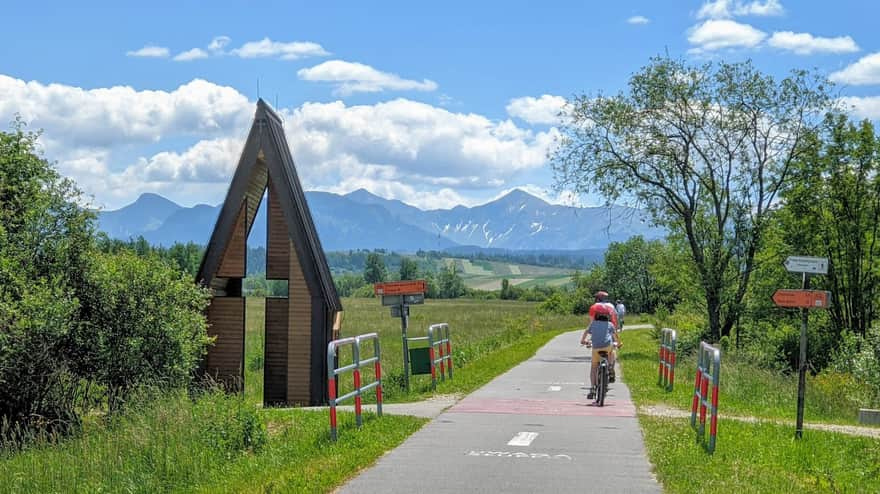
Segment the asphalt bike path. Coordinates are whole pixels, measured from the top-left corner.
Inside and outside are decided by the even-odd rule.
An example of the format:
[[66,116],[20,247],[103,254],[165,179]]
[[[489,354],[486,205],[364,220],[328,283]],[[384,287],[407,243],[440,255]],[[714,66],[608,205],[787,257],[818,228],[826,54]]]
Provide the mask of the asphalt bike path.
[[604,407],[596,407],[586,398],[590,350],[579,345],[581,331],[564,333],[553,339],[532,357],[463,399],[445,411],[338,491],[342,493],[484,492],[525,493],[548,492],[662,492],[652,475],[629,390],[620,381],[611,384]]

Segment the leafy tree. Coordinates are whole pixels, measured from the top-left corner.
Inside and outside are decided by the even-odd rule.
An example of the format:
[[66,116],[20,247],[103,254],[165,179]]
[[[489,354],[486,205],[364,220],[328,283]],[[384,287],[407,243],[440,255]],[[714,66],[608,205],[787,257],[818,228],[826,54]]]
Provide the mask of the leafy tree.
[[878,318],[877,300],[880,295],[880,187],[880,141],[871,122],[864,121],[857,125],[849,121],[845,115],[828,115],[821,133],[800,163],[798,184],[785,194],[786,207],[779,213],[789,252],[779,252],[780,259],[785,254],[815,254],[830,258],[829,274],[816,281],[832,291],[831,315],[836,335],[850,329],[863,337]]
[[642,236],[635,236],[624,242],[612,242],[605,253],[606,289],[613,299],[624,299],[628,308],[631,312],[653,312],[657,303],[657,284],[651,269],[661,245],[660,241],[646,242]]
[[348,273],[333,277],[339,295],[343,297],[351,297],[355,291],[364,286],[366,283],[362,275]]
[[386,280],[387,276],[387,272],[385,264],[381,256],[376,251],[367,255],[365,264],[364,275],[364,280],[369,284],[375,284]]
[[399,274],[400,280],[414,280],[418,279],[418,263],[414,260],[410,258],[406,257],[402,257],[400,267]]
[[582,95],[570,101],[560,143],[551,160],[558,186],[582,193],[600,191],[610,203],[619,199],[633,200],[646,206],[654,221],[686,239],[705,299],[711,337],[718,339],[729,334],[738,318],[770,212],[780,198],[780,193],[790,184],[794,163],[805,156],[807,141],[821,123],[821,118],[832,105],[827,81],[811,73],[799,70],[779,81],[756,70],[750,62],[692,65],[668,58],[656,58],[631,78],[628,91],[611,97]]
[[457,298],[466,294],[466,288],[463,279],[458,275],[456,267],[454,263],[450,263],[445,269],[440,272],[437,282],[438,286],[438,294],[439,298]]
[[[125,391],[145,382],[174,386],[186,383],[207,341],[203,314],[205,294],[177,269],[164,264],[145,241],[134,241],[130,250],[138,250],[146,257],[141,260],[120,244],[95,238],[93,213],[83,206],[81,194],[72,181],[64,178],[37,152],[37,134],[25,131],[23,122],[16,120],[10,132],[0,132],[0,442],[19,439],[20,426],[66,430],[78,424],[77,411],[87,403],[95,387],[110,391],[112,401],[117,401]],[[100,244],[109,249],[120,248],[120,254],[101,254],[96,247]]]
[[67,364],[65,342],[75,325],[78,306],[74,290],[81,284],[92,244],[92,213],[79,206],[81,195],[72,182],[61,177],[37,151],[38,134],[26,131],[24,123],[17,119],[10,132],[0,132],[0,419],[27,425],[52,426],[75,423],[76,379]]
[[500,298],[503,300],[507,300],[511,298],[510,284],[508,279],[504,278],[501,285]]

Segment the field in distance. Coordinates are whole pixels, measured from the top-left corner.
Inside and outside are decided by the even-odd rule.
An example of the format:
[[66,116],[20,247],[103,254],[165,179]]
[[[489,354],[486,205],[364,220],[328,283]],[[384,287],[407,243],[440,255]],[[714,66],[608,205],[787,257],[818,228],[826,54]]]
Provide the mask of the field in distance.
[[441,260],[446,266],[453,265],[469,288],[484,290],[501,290],[502,279],[508,279],[511,285],[526,288],[539,285],[556,286],[563,286],[571,282],[572,269],[559,268],[495,261],[462,259],[458,258],[445,258]]

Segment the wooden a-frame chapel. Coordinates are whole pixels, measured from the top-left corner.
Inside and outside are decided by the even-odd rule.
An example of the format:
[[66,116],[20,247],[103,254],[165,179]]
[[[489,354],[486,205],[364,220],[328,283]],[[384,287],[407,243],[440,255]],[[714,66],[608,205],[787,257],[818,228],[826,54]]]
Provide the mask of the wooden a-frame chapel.
[[235,392],[243,388],[244,377],[245,303],[241,285],[246,275],[247,238],[264,195],[268,188],[266,279],[288,280],[288,297],[266,297],[265,317],[264,402],[268,405],[318,405],[327,401],[327,345],[334,336],[334,325],[342,308],[284,133],[281,120],[261,98],[258,102],[253,123],[197,275],[197,281],[213,291],[207,314],[209,336],[217,337],[202,363],[202,371]]

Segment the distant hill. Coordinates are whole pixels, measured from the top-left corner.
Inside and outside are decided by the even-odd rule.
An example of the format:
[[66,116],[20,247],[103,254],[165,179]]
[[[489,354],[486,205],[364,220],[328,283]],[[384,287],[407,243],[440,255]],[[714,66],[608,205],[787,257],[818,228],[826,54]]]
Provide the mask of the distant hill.
[[[450,209],[422,210],[399,201],[383,199],[362,189],[345,195],[308,191],[306,195],[324,250],[384,249],[406,252],[421,250],[447,250],[462,253],[485,248],[501,252],[524,251],[558,252],[581,251],[590,259],[614,241],[623,241],[636,234],[651,239],[663,237],[663,231],[648,225],[643,211],[629,208],[580,208],[550,204],[521,190],[515,190],[497,200],[471,208],[460,206]],[[142,235],[151,243],[166,246],[178,242],[207,243],[219,213],[220,206],[199,205],[186,208],[155,194],[144,194],[133,203],[120,209],[99,213],[99,228],[114,238],[128,239]],[[266,235],[264,206],[260,208],[249,239],[251,246],[265,246]]]

